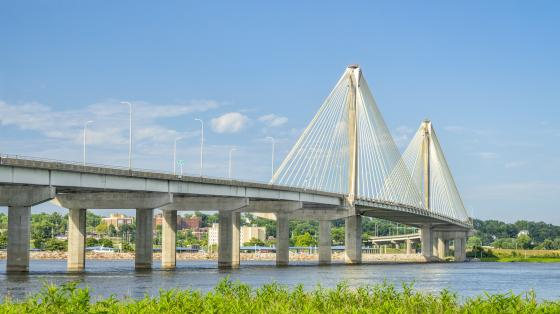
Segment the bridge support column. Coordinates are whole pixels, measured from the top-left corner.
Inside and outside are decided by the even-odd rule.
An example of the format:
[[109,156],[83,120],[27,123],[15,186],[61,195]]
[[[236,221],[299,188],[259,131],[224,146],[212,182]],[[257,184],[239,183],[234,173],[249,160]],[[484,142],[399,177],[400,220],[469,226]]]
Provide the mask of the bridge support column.
[[444,243],[445,256],[448,256],[450,253],[450,240],[445,240]]
[[68,235],[68,248],[67,267],[68,271],[83,271],[85,268],[85,251],[86,229],[86,214],[87,210],[83,208],[69,208]]
[[441,233],[439,232],[433,231],[432,234],[432,256],[434,257],[438,257],[438,252],[439,250],[438,245],[440,236],[441,238]]
[[421,231],[421,243],[422,255],[428,259],[432,257],[432,235],[431,226],[429,225],[423,225]]
[[169,210],[167,211],[163,211],[162,218],[162,261],[161,267],[164,269],[174,269],[176,266],[176,243],[177,221],[177,210]]
[[7,272],[27,272],[29,268],[30,230],[30,226],[31,206],[10,206],[8,209],[8,227],[7,260]]
[[331,222],[327,220],[320,220],[319,223],[319,265],[330,265],[332,257],[331,256],[332,250],[331,227]]
[[442,233],[440,231],[440,234],[437,240],[437,252],[438,258],[442,259],[443,260],[446,258],[447,254],[446,250],[445,249],[445,241]]
[[362,260],[362,243],[361,239],[362,233],[362,225],[361,227],[362,217],[359,215],[353,215],[345,218],[345,260],[346,264],[361,264]]
[[466,259],[466,254],[465,250],[466,244],[466,239],[464,235],[456,235],[455,239],[454,240],[454,251],[455,261],[458,262],[464,262]]
[[135,254],[135,269],[152,269],[153,253],[153,209],[136,209],[136,231]]
[[410,255],[413,254],[412,249],[412,241],[408,239],[406,241],[406,254]]
[[229,211],[220,211],[219,214],[218,251],[218,268],[235,268],[239,267],[240,261],[239,244],[240,246],[240,213]]
[[277,221],[277,226],[276,249],[276,266],[285,266],[289,265],[289,236],[290,238],[289,229],[289,221],[288,216],[284,213],[281,212],[276,215]]

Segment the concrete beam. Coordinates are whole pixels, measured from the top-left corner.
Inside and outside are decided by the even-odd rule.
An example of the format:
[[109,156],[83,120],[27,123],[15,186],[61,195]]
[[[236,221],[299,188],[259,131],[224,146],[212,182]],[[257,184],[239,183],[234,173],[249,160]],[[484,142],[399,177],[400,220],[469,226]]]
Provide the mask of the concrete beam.
[[78,193],[57,194],[53,203],[64,208],[78,208],[101,209],[126,209],[149,208],[158,208],[164,206],[173,202],[173,195],[169,193],[141,192],[91,192],[89,193],[82,192]]
[[412,241],[410,240],[406,240],[406,254],[410,255],[413,254],[412,249]]
[[330,265],[332,258],[332,247],[331,226],[331,222],[328,220],[320,220],[319,223],[319,265]]
[[68,236],[68,250],[67,267],[69,271],[83,271],[85,268],[85,251],[86,229],[86,209],[82,208],[69,209]]
[[281,212],[277,214],[277,225],[276,248],[276,266],[287,266],[289,263],[289,239],[290,235],[289,230],[289,219],[286,213]]
[[16,186],[18,185],[10,186],[4,185],[0,187],[0,206],[27,207],[33,206],[50,200],[55,197],[55,187],[44,187],[22,186]]
[[228,211],[240,209],[249,205],[249,198],[223,197],[197,197],[179,196],[175,195],[172,203],[169,204],[162,207],[161,210],[190,211]]
[[162,269],[174,269],[176,266],[176,243],[177,221],[177,211],[173,210],[163,211],[162,232]]
[[240,211],[247,212],[269,213],[290,212],[304,208],[303,207],[303,202],[295,201],[272,201],[266,200],[260,201],[250,201],[248,206],[241,209]]
[[359,214],[354,216],[350,216],[345,219],[345,260],[346,264],[361,264],[362,260],[362,243],[361,239],[362,235],[362,225],[361,227],[362,218]]
[[17,206],[19,207],[10,206],[8,209],[8,232],[7,255],[7,272],[27,272],[29,268],[30,230],[31,206]]
[[135,269],[151,269],[153,260],[153,209],[136,209],[136,233],[135,256]]

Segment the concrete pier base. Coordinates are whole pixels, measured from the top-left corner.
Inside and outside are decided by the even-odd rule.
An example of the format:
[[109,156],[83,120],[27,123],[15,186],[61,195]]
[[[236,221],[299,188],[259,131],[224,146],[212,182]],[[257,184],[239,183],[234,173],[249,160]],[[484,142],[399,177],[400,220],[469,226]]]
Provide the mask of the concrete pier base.
[[153,209],[136,209],[136,233],[135,256],[135,269],[152,269],[153,253]]
[[8,232],[7,255],[7,272],[27,272],[29,268],[30,230],[30,226],[31,206],[10,206],[8,209]]
[[276,266],[285,266],[289,265],[289,236],[290,238],[289,229],[289,220],[287,215],[283,213],[277,213],[277,226],[276,249]]
[[441,236],[442,235],[438,232],[432,232],[432,240],[431,238],[432,244],[432,256],[435,257],[439,257],[438,254],[438,249],[439,251],[438,245],[439,239]]
[[432,258],[432,250],[433,246],[432,241],[432,235],[431,226],[429,225],[424,225],[421,229],[421,245],[422,255],[426,258]]
[[362,260],[362,225],[361,227],[362,217],[359,215],[353,215],[345,218],[345,260],[346,264],[361,264]]
[[320,220],[319,223],[319,265],[330,265],[332,260],[331,254],[332,252],[331,225],[331,222],[327,220]]
[[169,210],[167,211],[163,211],[162,230],[162,262],[161,267],[164,269],[174,269],[176,266],[176,243],[177,221],[177,210]]
[[68,271],[83,271],[85,268],[85,251],[86,229],[86,209],[82,208],[73,208],[69,209],[68,234],[68,250],[67,267]]
[[239,250],[240,240],[240,213],[229,211],[219,211],[218,252],[218,268],[238,268],[240,264],[240,254]]

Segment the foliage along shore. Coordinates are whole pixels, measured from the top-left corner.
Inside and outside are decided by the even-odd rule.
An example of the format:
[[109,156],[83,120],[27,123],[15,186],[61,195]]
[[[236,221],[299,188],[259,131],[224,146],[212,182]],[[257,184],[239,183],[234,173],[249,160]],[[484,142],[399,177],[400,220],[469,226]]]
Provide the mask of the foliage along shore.
[[354,289],[340,283],[334,290],[318,287],[311,291],[305,291],[301,285],[291,289],[275,283],[265,285],[260,288],[252,288],[248,285],[231,281],[226,279],[218,283],[214,289],[207,293],[191,290],[180,290],[160,291],[159,295],[154,297],[146,296],[142,299],[128,299],[120,300],[114,297],[93,301],[89,288],[79,288],[76,283],[70,283],[60,286],[46,285],[40,292],[21,301],[16,301],[6,298],[0,306],[0,313],[560,313],[560,301],[552,301],[538,302],[534,293],[530,292],[524,295],[504,294],[486,294],[473,298],[462,300],[454,293],[444,290],[437,294],[428,294],[416,291],[412,286],[405,284],[399,289],[389,284],[370,286]]

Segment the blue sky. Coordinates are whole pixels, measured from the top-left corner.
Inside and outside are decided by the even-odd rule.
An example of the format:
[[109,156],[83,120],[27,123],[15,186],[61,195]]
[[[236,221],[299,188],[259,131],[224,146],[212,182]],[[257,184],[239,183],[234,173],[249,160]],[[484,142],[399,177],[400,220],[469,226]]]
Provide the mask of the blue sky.
[[[173,138],[184,136],[178,147],[178,156],[185,161],[185,172],[198,173],[199,117],[206,122],[206,174],[226,177],[229,148],[235,145],[233,175],[238,178],[267,181],[270,175],[270,146],[267,135],[278,139],[277,162],[281,161],[349,63],[360,64],[389,127],[402,149],[425,117],[433,121],[467,206],[480,218],[543,220],[560,225],[560,40],[560,6],[556,2],[470,1],[458,4],[446,2],[317,2],[285,1],[274,3],[258,1],[218,3],[184,2],[149,3],[145,2],[0,1],[0,152],[77,161],[82,160],[81,132],[84,121],[95,120],[90,126],[89,162],[126,166],[128,150],[128,108],[118,102],[126,99],[135,105],[134,166],[171,171]],[[43,204],[36,211],[53,208]]]

